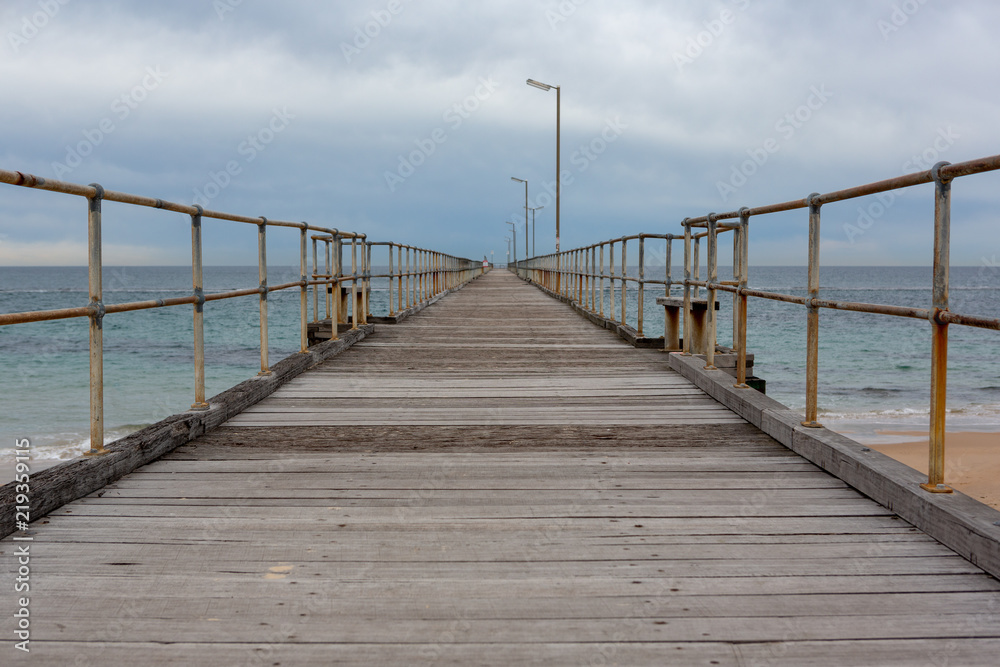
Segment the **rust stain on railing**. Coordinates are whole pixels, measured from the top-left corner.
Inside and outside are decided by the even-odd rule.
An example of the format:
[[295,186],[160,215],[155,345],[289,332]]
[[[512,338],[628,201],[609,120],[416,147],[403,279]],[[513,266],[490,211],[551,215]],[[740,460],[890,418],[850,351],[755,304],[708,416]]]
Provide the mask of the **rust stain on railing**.
[[[107,190],[98,184],[84,185],[52,180],[17,171],[0,170],[0,183],[83,197],[88,200],[88,264],[89,304],[81,307],[0,314],[0,326],[81,317],[89,318],[90,414],[91,456],[105,454],[104,440],[103,319],[109,314],[190,304],[193,308],[195,390],[192,410],[208,410],[205,392],[204,305],[209,302],[254,295],[259,298],[260,376],[271,375],[268,353],[268,297],[270,293],[296,288],[300,290],[300,353],[308,353],[308,289],[313,288],[313,324],[320,322],[319,290],[326,290],[325,317],[331,320],[332,337],[337,339],[337,323],[350,312],[351,328],[368,323],[372,277],[387,278],[397,281],[401,291],[405,276],[408,307],[421,304],[447,290],[469,281],[488,269],[477,262],[433,251],[396,244],[368,242],[365,234],[308,224],[206,210],[202,206],[182,204],[149,197]],[[104,304],[102,284],[102,205],[105,200],[190,215],[191,228],[193,292],[191,296],[112,304]],[[258,287],[210,294],[204,293],[202,227],[205,219],[224,220],[256,225],[258,229]],[[268,284],[267,261],[267,230],[270,226],[299,229],[300,280],[272,286]],[[371,249],[375,244],[407,249],[407,271],[395,271],[390,263],[389,274],[371,274]],[[347,275],[342,270],[344,240],[350,242],[351,270]],[[310,231],[313,244],[313,271],[309,281],[307,254]],[[325,245],[325,272],[320,272],[318,261],[318,242]],[[350,304],[343,304],[340,286],[350,284]],[[421,263],[410,270],[410,250]]]
[[[683,325],[685,333],[692,331],[692,303],[701,288],[706,288],[710,342],[707,349],[707,368],[712,368],[716,341],[714,304],[719,290],[734,295],[733,347],[738,355],[736,388],[746,389],[747,300],[752,297],[796,304],[807,307],[806,411],[803,426],[817,427],[819,359],[820,309],[844,310],[927,320],[932,328],[929,475],[922,488],[935,494],[952,492],[944,483],[944,464],[947,378],[948,326],[953,324],[1000,331],[1000,319],[956,313],[949,310],[949,288],[951,181],[961,177],[1000,169],[1000,154],[955,164],[941,162],[928,170],[828,193],[814,193],[802,199],[683,219],[683,234],[640,234],[613,239],[575,249],[514,262],[511,267],[517,274],[578,303],[583,308],[604,318],[605,278],[609,280],[610,319],[615,322],[615,283],[621,287],[621,324],[625,324],[626,285],[636,284],[638,304],[637,332],[643,334],[643,308],[646,285],[662,285],[668,296],[673,282],[671,278],[671,240],[684,240]],[[927,183],[935,183],[932,308],[917,308],[819,298],[820,240],[821,209],[824,205]],[[748,285],[748,240],[750,217],[808,208],[808,297],[752,289]],[[647,238],[666,240],[665,280],[645,278],[644,243]],[[732,281],[719,281],[717,235],[733,230],[734,274]],[[625,249],[629,240],[639,240],[640,269],[638,277],[628,276]],[[708,279],[699,280],[699,239],[708,238]],[[614,264],[614,244],[622,244],[622,270],[616,275]],[[576,262],[581,255],[594,257],[599,248],[600,264]],[[681,354],[691,356],[691,335],[684,335]],[[609,248],[610,268],[605,272],[604,253]],[[567,284],[586,286],[568,292],[561,287]],[[672,319],[667,315],[664,326],[670,328]],[[665,342],[672,337],[665,332]]]

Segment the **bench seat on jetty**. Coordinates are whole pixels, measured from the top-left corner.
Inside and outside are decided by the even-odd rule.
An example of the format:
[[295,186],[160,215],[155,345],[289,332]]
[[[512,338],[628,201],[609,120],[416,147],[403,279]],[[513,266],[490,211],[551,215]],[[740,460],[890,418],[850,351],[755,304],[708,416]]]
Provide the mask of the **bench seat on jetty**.
[[[32,665],[544,664],[549,665],[986,665],[1000,657],[1000,582],[886,508],[769,437],[674,370],[665,351],[633,348],[511,273],[494,270],[395,326],[384,325],[343,353],[304,373],[222,426],[35,523],[31,579]],[[11,643],[16,621],[7,613],[3,633]],[[14,558],[4,557],[6,582],[14,581]],[[8,536],[0,548],[11,553],[16,545]]]

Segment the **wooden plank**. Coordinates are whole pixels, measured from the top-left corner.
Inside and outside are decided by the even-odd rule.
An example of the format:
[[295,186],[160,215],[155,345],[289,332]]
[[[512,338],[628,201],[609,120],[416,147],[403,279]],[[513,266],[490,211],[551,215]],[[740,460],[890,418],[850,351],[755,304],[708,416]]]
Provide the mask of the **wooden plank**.
[[[641,595],[597,596],[589,598],[590,605],[568,606],[565,597],[531,597],[453,598],[436,596],[402,597],[395,599],[356,597],[317,601],[312,615],[335,622],[346,616],[374,617],[389,622],[419,618],[425,620],[450,620],[456,618],[485,621],[497,618],[524,617],[541,620],[578,619],[604,619],[612,623],[621,619],[621,612],[638,613],[655,611],[656,617],[670,619],[694,618],[815,616],[831,618],[856,616],[860,606],[868,616],[923,616],[932,608],[939,614],[989,614],[993,594],[989,592],[885,594],[861,593],[849,596],[827,594],[811,595],[733,595],[711,596]],[[60,613],[70,619],[89,617],[88,602],[95,599],[115,611],[105,619],[110,621],[136,614],[149,618],[174,619],[181,612],[176,591],[136,599],[122,591],[110,591],[105,594],[39,598],[38,614]],[[246,613],[257,607],[268,607],[277,621],[294,621],[296,613],[295,594],[271,584],[254,588],[250,594],[236,599],[230,596],[207,598],[202,607],[205,616],[235,611]]]
[[[928,611],[923,614],[836,617],[818,616],[792,617],[666,618],[655,615],[640,617],[627,615],[630,611],[623,608],[624,617],[611,622],[606,618],[548,620],[544,619],[436,620],[413,619],[376,624],[369,617],[337,616],[335,624],[315,614],[301,615],[285,638],[286,642],[304,641],[377,643],[395,642],[410,643],[455,632],[454,620],[462,620],[462,642],[486,644],[494,642],[531,644],[541,641],[600,643],[612,641],[683,642],[695,637],[731,643],[788,641],[793,637],[799,641],[828,641],[878,639],[971,638],[996,638],[1000,631],[996,625],[984,627],[982,620],[974,614],[938,614]],[[178,611],[175,618],[163,619],[128,618],[127,626],[130,640],[142,642],[172,642],[179,636],[194,642],[217,641],[223,636],[230,642],[249,643],[259,639],[262,633],[261,624],[249,624],[237,615],[221,615],[217,618]],[[106,631],[106,621],[92,614],[71,619],[73,623],[64,624],[44,615],[32,624],[37,640],[82,641]],[[3,619],[0,630],[11,636],[15,619]],[[269,620],[263,627],[274,627]]]

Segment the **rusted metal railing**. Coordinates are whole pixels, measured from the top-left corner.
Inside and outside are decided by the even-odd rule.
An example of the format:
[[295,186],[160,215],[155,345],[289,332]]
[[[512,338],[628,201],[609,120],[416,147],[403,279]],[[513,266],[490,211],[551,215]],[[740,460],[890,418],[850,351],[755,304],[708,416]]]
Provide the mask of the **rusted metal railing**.
[[[648,234],[644,233],[612,239],[575,249],[516,262],[511,265],[518,275],[584,305],[590,311],[604,317],[604,302],[609,301],[608,319],[626,325],[627,313],[627,294],[630,283],[635,286],[638,296],[637,334],[642,337],[644,330],[644,310],[647,285],[658,285],[668,292],[673,282],[671,275],[670,256],[671,241],[679,237],[669,234]],[[646,273],[646,243],[648,239],[665,240],[667,244],[664,279],[648,277]],[[629,241],[638,241],[638,275],[628,275],[627,267],[628,245]],[[616,271],[616,255],[620,258],[621,269]],[[620,319],[617,306],[620,301]],[[607,265],[604,259],[607,251]]]
[[[97,184],[83,185],[46,179],[21,172],[0,170],[0,183],[84,197],[88,206],[88,260],[89,304],[79,307],[0,314],[0,326],[81,317],[89,319],[90,397],[90,455],[104,454],[104,361],[103,320],[109,314],[190,304],[193,308],[194,368],[195,373],[193,410],[206,410],[205,381],[204,305],[214,301],[255,295],[259,298],[260,377],[271,373],[268,355],[268,294],[297,288],[300,293],[300,354],[308,351],[308,323],[321,321],[319,294],[323,290],[326,318],[332,318],[332,337],[337,338],[337,322],[349,313],[352,329],[366,323],[369,317],[370,267],[370,245],[365,235],[299,222],[284,221],[206,210],[198,206],[108,190]],[[105,200],[164,210],[189,216],[191,229],[193,293],[189,296],[110,304],[105,303],[102,285],[102,205]],[[258,240],[258,285],[251,288],[206,294],[204,290],[202,227],[206,218],[256,225]],[[267,232],[269,228],[299,229],[300,280],[278,285],[269,285],[267,261]],[[422,299],[431,293],[432,257],[444,267],[443,254],[421,251],[422,268],[406,273],[407,283],[412,276]],[[307,250],[311,231],[313,274],[308,273]],[[311,287],[313,291],[313,314],[310,321],[308,311],[308,291]],[[350,272],[344,272],[344,251],[349,253]],[[341,293],[349,289],[351,295],[348,304]],[[323,267],[319,262],[319,248],[323,246]],[[450,258],[455,267],[459,259]]]
[[[327,319],[334,323],[350,322],[352,330],[368,322],[368,255],[364,251],[366,240],[365,234],[347,235],[334,229],[321,234],[311,236],[313,261],[312,284],[316,286],[313,293],[313,325]],[[318,287],[325,284],[325,318],[320,316]],[[350,273],[344,273],[344,256],[345,251],[349,254]],[[323,248],[323,268],[322,272],[318,259],[318,248],[321,243]],[[331,339],[338,339],[337,325],[331,324]],[[358,252],[359,246],[362,250],[359,266]]]
[[489,270],[489,266],[481,262],[409,245],[390,242],[367,242],[368,266],[372,266],[372,249],[376,246],[386,247],[387,251],[387,260],[385,266],[387,273],[369,274],[368,281],[374,278],[388,279],[388,315],[392,317],[408,309],[422,305],[441,294],[465,284]]
[[[614,280],[623,286],[629,281],[637,282],[641,300],[644,285],[655,282],[670,289],[670,240],[684,238],[684,335],[682,355],[691,355],[692,300],[698,298],[699,288],[707,291],[707,318],[710,343],[706,349],[706,368],[714,368],[716,325],[715,303],[719,292],[732,293],[734,301],[733,346],[738,355],[736,388],[746,389],[747,303],[750,297],[803,305],[807,311],[806,405],[803,427],[818,427],[818,397],[820,310],[825,308],[927,320],[931,324],[932,340],[928,481],[920,486],[929,492],[946,493],[952,490],[944,484],[948,338],[948,327],[952,324],[1000,331],[1000,319],[961,314],[949,310],[949,291],[951,183],[956,178],[1000,169],[1000,154],[956,164],[941,162],[928,170],[824,194],[814,193],[802,199],[683,219],[683,236],[639,234],[555,254],[530,258],[511,265],[518,275],[553,290],[562,278],[571,279],[581,276],[601,282],[596,292],[604,296],[603,282],[606,276],[611,282],[611,317],[614,321]],[[822,206],[926,183],[935,185],[933,272],[931,308],[917,308],[820,298],[820,227]],[[800,209],[808,209],[808,296],[801,296],[751,289],[748,285],[748,239],[750,218]],[[644,278],[643,238],[666,239],[666,281],[652,281]],[[718,235],[733,231],[733,281],[718,280]],[[640,277],[627,277],[625,242],[640,239]],[[582,295],[580,289],[560,292],[581,306],[603,317],[603,298],[595,311],[593,290]],[[616,276],[612,251],[610,273],[604,274],[604,248],[618,243],[622,244],[622,271]],[[708,277],[701,281],[699,274],[699,240],[708,239]],[[578,259],[589,251],[593,259],[595,248],[600,248],[600,271],[593,272],[593,260],[579,271]],[[640,304],[638,328],[642,332],[642,308]]]

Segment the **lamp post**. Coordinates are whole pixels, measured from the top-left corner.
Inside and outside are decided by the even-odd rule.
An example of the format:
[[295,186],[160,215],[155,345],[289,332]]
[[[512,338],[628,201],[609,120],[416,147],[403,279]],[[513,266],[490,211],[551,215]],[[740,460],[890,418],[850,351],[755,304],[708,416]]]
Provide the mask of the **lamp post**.
[[524,184],[525,188],[525,242],[526,246],[525,253],[527,258],[530,254],[528,246],[528,181],[514,177],[510,177],[512,181],[520,182]]
[[545,91],[548,91],[554,88],[557,93],[556,118],[557,141],[556,142],[556,170],[557,174],[556,187],[556,252],[558,253],[560,249],[560,190],[561,182],[560,147],[561,133],[560,129],[561,97],[561,87],[547,84],[536,81],[532,79],[528,79],[526,83],[530,86],[538,88]]
[[515,264],[517,263],[517,259],[516,230],[516,224],[505,220],[505,224],[510,225],[512,233],[513,239],[513,259]]
[[535,231],[536,227],[535,222],[535,211],[540,210],[545,207],[541,206],[536,207],[532,207],[530,210],[532,211],[532,224],[531,228],[532,234],[532,253],[533,257],[536,253],[535,238]]
[[510,262],[510,243],[511,239],[509,237],[505,237],[505,241],[507,244],[506,265],[509,266]]

